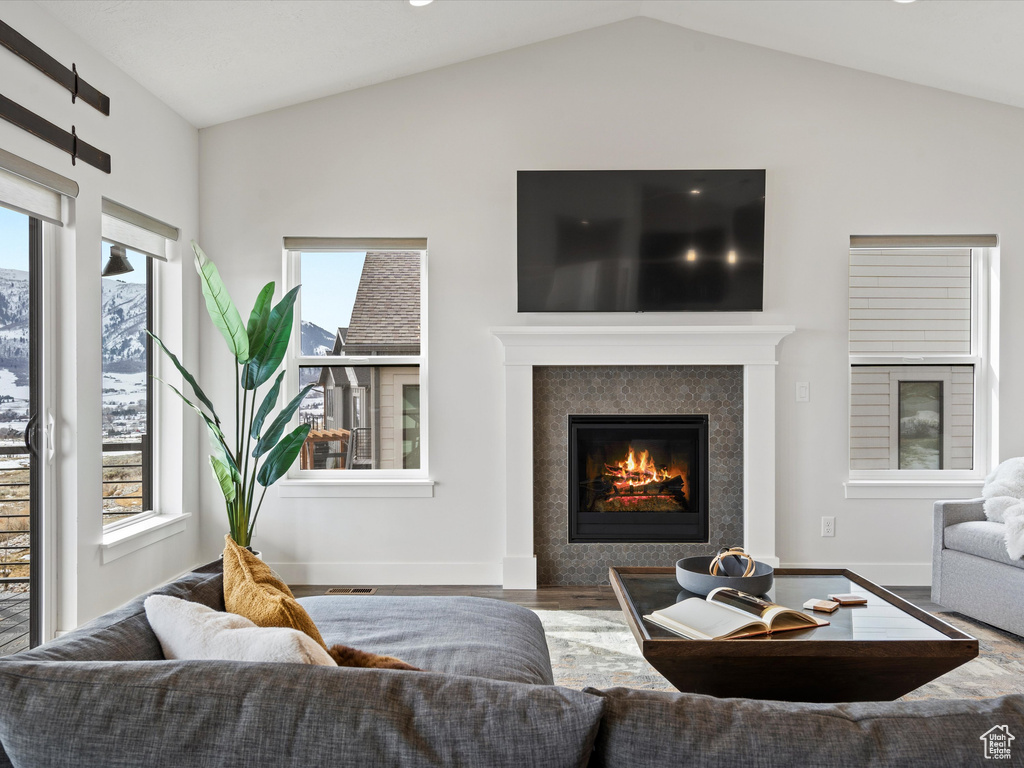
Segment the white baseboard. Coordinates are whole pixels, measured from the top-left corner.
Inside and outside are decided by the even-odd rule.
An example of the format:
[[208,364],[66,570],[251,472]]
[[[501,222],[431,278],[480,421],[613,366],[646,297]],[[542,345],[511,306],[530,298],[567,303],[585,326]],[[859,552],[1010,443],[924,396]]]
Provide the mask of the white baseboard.
[[537,560],[535,556],[527,556],[525,557],[506,557],[503,561],[503,579],[502,584],[505,589],[537,589]]
[[886,586],[930,586],[932,576],[931,563],[845,563],[840,565],[835,563],[787,563],[780,564],[779,568],[844,568],[860,575],[879,585]]
[[286,582],[290,584],[342,585],[500,585],[502,581],[502,563],[267,563]]

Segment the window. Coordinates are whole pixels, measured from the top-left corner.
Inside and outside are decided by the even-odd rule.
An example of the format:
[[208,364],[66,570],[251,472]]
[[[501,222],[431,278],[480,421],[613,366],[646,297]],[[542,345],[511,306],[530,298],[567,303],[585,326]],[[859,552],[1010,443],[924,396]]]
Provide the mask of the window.
[[296,337],[289,349],[292,391],[311,386],[297,413],[299,420],[312,426],[292,477],[336,480],[426,478],[425,409],[420,390],[425,391],[424,307],[425,241],[301,241],[288,238],[286,242],[289,286],[302,284],[297,303]]
[[102,360],[102,518],[108,530],[151,516],[156,506],[154,495],[155,398],[157,389],[154,383],[156,352],[149,333],[159,333],[155,325],[158,263],[166,260],[167,241],[177,239],[177,229],[104,198],[102,214],[101,284]]
[[988,246],[995,246],[995,237],[933,238],[850,238],[849,343],[851,373],[850,446],[851,478],[923,479],[933,477],[970,479],[984,474],[987,466],[985,381],[987,376],[987,318],[985,314]]
[[0,412],[3,416],[0,427],[0,602],[4,607],[4,631],[0,643],[0,655],[17,652],[53,636],[55,612],[56,569],[46,565],[57,554],[46,547],[43,533],[54,511],[50,501],[54,480],[54,417],[51,411],[53,371],[46,363],[54,325],[46,321],[54,298],[51,282],[58,239],[56,228],[63,226],[68,201],[79,195],[77,183],[0,148]]
[[102,511],[104,525],[122,521],[152,510],[152,466],[153,411],[152,346],[147,332],[153,332],[153,261],[144,254],[104,241],[101,254],[107,276],[101,277],[102,367]]

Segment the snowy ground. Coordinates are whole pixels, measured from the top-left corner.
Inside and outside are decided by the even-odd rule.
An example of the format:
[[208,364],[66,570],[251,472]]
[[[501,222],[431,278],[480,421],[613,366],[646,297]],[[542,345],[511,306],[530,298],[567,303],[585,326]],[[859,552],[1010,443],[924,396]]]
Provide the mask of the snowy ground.
[[108,438],[110,426],[114,426],[117,435],[108,441],[127,441],[136,440],[145,432],[146,426],[145,420],[146,372],[130,373],[115,373],[105,372],[102,378],[103,391],[102,395],[104,412],[112,408],[124,408],[137,405],[137,414],[117,417],[111,425],[104,418],[104,439]]
[[131,405],[145,399],[146,391],[146,372],[137,373],[103,373],[103,407]]
[[[0,396],[5,402],[0,403],[0,433],[5,428],[9,428],[23,432],[27,424],[29,403],[29,386],[16,386],[16,377],[13,371],[5,369],[0,369]],[[5,444],[10,441],[4,441],[0,444]],[[8,397],[14,399],[8,401]]]

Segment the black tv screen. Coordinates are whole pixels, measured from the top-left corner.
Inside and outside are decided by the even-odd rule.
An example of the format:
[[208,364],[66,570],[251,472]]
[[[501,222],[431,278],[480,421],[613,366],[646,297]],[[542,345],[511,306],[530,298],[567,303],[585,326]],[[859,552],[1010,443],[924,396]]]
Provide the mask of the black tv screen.
[[762,311],[763,305],[765,170],[518,171],[518,311],[523,312],[633,312]]

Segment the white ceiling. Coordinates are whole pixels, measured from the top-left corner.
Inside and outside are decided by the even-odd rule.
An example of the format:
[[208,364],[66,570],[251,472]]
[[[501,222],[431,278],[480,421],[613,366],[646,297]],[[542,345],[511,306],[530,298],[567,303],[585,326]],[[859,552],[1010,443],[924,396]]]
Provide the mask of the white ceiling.
[[197,127],[204,127],[641,15],[731,39],[1024,108],[1024,47],[1019,43],[1024,24],[1024,3],[1019,0],[921,0],[907,5],[886,0],[441,0],[417,9],[404,0],[35,0],[42,7]]

